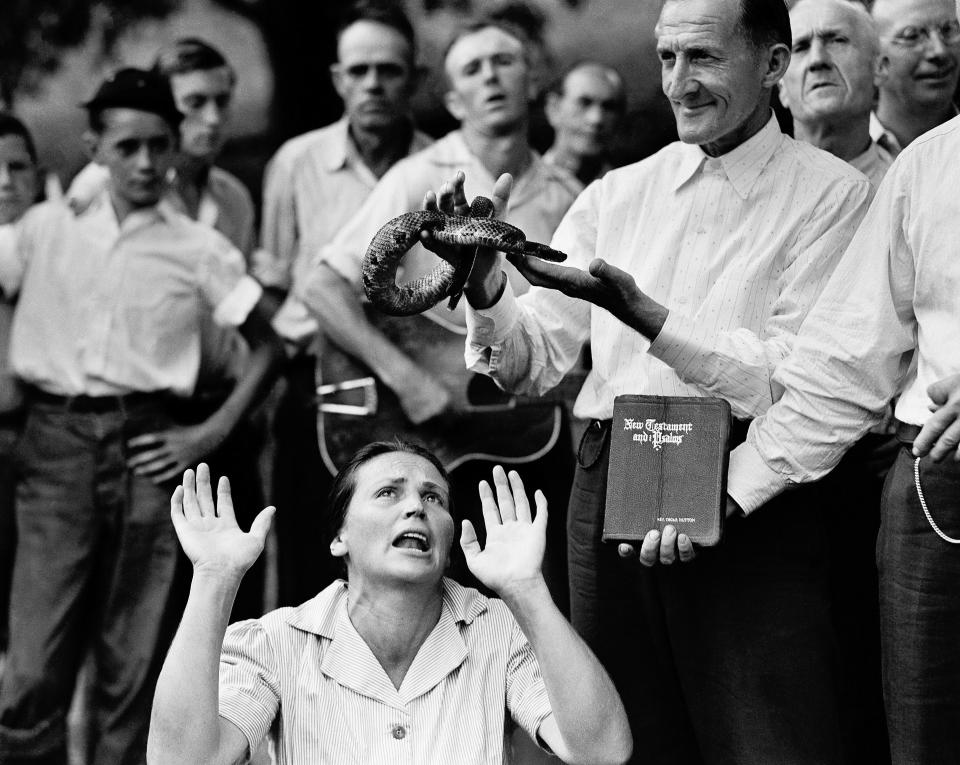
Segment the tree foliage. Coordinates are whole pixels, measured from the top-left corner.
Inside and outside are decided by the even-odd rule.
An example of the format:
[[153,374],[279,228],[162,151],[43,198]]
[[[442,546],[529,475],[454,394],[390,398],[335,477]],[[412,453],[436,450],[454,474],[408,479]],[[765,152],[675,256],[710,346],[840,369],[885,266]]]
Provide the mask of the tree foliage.
[[63,51],[84,43],[93,34],[103,54],[109,54],[121,34],[132,24],[145,18],[163,18],[180,5],[181,0],[0,0],[0,106],[11,106],[15,93],[34,89],[44,76],[58,69]]

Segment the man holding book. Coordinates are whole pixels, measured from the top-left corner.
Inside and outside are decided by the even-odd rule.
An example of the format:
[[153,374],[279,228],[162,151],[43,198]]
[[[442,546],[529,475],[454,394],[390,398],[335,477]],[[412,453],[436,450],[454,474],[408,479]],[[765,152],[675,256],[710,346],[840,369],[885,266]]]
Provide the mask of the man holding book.
[[[837,158],[782,135],[770,110],[771,93],[789,64],[791,35],[786,5],[748,0],[667,0],[657,27],[664,90],[673,107],[681,140],[642,162],[610,172],[581,195],[560,225],[551,245],[571,256],[563,267],[531,259],[514,263],[537,287],[517,299],[502,274],[498,256],[481,252],[468,283],[467,364],[513,390],[537,394],[558,383],[588,338],[593,348],[593,368],[576,402],[575,413],[593,420],[582,441],[570,507],[569,538],[573,621],[609,669],[627,706],[640,758],[653,763],[835,763],[840,759],[822,532],[802,497],[794,494],[752,517],[731,519],[723,542],[684,567],[654,566],[692,557],[692,544],[671,525],[647,535],[640,559],[619,556],[615,545],[601,543],[613,398],[624,393],[726,398],[739,432],[775,400],[770,380],[866,209],[869,181]],[[457,185],[440,190],[439,206],[457,208],[464,197]],[[498,209],[506,209],[511,180],[502,176],[493,192]]]

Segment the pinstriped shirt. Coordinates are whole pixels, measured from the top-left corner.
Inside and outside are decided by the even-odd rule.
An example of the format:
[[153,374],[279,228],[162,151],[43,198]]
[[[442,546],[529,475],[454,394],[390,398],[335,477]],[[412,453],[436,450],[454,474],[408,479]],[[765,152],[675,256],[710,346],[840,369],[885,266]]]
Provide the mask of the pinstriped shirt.
[[765,411],[780,394],[771,381],[776,366],[789,352],[802,321],[828,279],[866,209],[871,186],[864,176],[833,155],[783,135],[772,117],[761,131],[722,157],[709,158],[698,146],[674,143],[646,160],[611,172],[589,186],[570,209],[553,238],[552,246],[568,254],[570,264],[583,269],[599,257],[631,274],[642,291],[669,309],[669,317],[653,343],[604,310],[552,290],[536,287],[515,299],[509,285],[499,302],[487,310],[468,309],[467,367],[494,377],[506,389],[536,395],[551,389],[574,364],[584,341],[590,339],[594,364],[574,407],[576,417],[611,418],[614,396],[627,393],[687,396],[717,396],[729,401],[735,417],[752,418]]
[[242,730],[252,750],[272,730],[278,765],[297,763],[359,765],[408,763],[412,765],[466,765],[509,762],[508,734],[517,723],[534,738],[551,711],[538,663],[528,642],[505,605],[445,578],[440,620],[418,652],[399,689],[395,687],[350,620],[347,609],[347,584],[339,580],[300,607],[280,609],[259,619],[233,624],[226,633],[220,664],[220,715]]

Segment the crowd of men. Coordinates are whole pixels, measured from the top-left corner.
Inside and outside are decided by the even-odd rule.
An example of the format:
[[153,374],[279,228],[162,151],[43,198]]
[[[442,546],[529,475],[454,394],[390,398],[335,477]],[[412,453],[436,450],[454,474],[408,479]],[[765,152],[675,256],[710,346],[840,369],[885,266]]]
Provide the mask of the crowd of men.
[[[340,121],[286,141],[266,166],[259,233],[251,194],[217,163],[227,135],[236,74],[227,57],[199,38],[182,38],[160,52],[152,70],[118,69],[86,100],[88,164],[60,200],[38,201],[38,158],[31,134],[15,116],[0,114],[0,646],[0,764],[66,762],[66,717],[81,664],[90,657],[91,763],[142,763],[153,687],[185,600],[186,579],[169,515],[171,489],[184,470],[204,461],[232,480],[238,519],[247,526],[266,501],[276,506],[279,605],[298,605],[336,578],[323,502],[339,463],[337,427],[367,433],[380,420],[430,444],[452,470],[454,507],[480,527],[476,484],[498,460],[517,464],[528,486],[544,489],[552,511],[545,568],[551,592],[614,679],[631,721],[636,763],[960,763],[960,602],[954,594],[960,571],[960,267],[954,251],[960,210],[953,189],[960,131],[954,100],[960,74],[960,23],[951,0],[798,0],[666,0],[655,31],[665,93],[681,140],[638,163],[616,169],[611,148],[627,106],[624,76],[597,60],[575,62],[550,85],[542,105],[556,138],[542,157],[529,144],[533,82],[528,31],[499,16],[459,27],[443,54],[444,104],[460,127],[435,141],[417,129],[409,106],[419,78],[414,28],[396,2],[359,0],[341,20],[331,77],[345,108]],[[723,397],[733,413],[726,530],[717,548],[697,549],[671,526],[651,531],[636,548],[601,541],[613,398],[623,393]],[[563,266],[479,250],[460,305],[430,309],[418,324],[382,321],[363,300],[360,266],[367,245],[384,221],[425,204],[462,214],[477,193],[492,197],[497,215],[570,256]],[[263,613],[263,566],[247,577],[232,610],[235,620]],[[404,281],[429,273],[441,246],[427,237],[404,260]],[[500,407],[475,398],[476,372],[519,397]],[[771,108],[776,99],[792,116],[793,138],[783,134]],[[332,379],[340,355],[361,370]],[[266,497],[261,453],[272,453]],[[572,378],[576,394],[548,396]],[[455,561],[453,576],[477,586]]]

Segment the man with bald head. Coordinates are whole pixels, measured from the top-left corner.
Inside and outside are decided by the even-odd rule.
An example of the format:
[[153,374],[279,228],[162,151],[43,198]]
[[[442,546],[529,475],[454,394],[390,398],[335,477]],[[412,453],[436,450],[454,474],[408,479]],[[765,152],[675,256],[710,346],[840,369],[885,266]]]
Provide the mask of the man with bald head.
[[[733,432],[741,437],[748,421],[769,408],[778,392],[771,379],[861,219],[870,193],[868,180],[833,155],[783,135],[771,111],[772,92],[789,66],[791,38],[788,10],[781,0],[667,0],[656,28],[663,91],[672,106],[680,140],[641,162],[611,171],[584,191],[567,213],[550,245],[568,254],[565,265],[513,258],[535,288],[517,298],[501,270],[501,257],[480,252],[464,292],[469,303],[466,361],[510,390],[535,395],[557,385],[589,339],[594,364],[575,404],[575,415],[592,420],[581,442],[568,522],[572,619],[612,674],[633,725],[637,762],[691,765],[831,764],[841,760],[826,563],[826,531],[810,495],[795,494],[746,518],[731,504],[722,542],[695,555],[691,541],[671,523],[647,533],[639,550],[602,541],[614,398],[622,394],[722,397],[734,413]],[[494,197],[509,197],[509,179],[501,178]]]
[[611,168],[609,153],[617,129],[625,111],[626,97],[623,81],[616,69],[596,62],[586,61],[573,65],[547,94],[545,109],[546,116],[555,134],[553,145],[544,155],[544,160],[565,169],[586,186]]
[[873,21],[864,6],[850,0],[802,0],[792,8],[790,15],[793,39],[791,63],[779,87],[780,101],[792,113],[795,137],[828,151],[846,161],[865,174],[875,189],[894,158],[871,138],[869,128],[876,86],[884,81],[888,65],[888,58],[881,54],[879,40]]
[[894,156],[920,135],[948,120],[957,113],[953,100],[960,74],[960,25],[952,0],[875,0],[871,11],[880,37],[882,53],[889,59],[888,75],[880,85],[879,100],[871,125],[871,136]]

